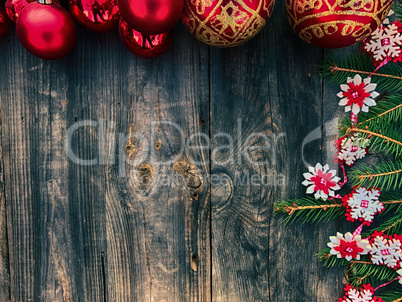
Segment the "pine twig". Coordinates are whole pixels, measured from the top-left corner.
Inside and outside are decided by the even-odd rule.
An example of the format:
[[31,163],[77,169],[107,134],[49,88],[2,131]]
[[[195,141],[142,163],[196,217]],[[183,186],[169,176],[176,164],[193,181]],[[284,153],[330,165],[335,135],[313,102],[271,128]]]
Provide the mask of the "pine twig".
[[385,136],[380,133],[377,133],[366,129],[354,128],[352,127],[347,130],[347,133],[354,132],[356,132],[368,134],[368,138],[375,136],[383,139],[385,143],[390,142],[394,143],[398,145],[402,146],[402,142],[396,140],[389,137]]
[[332,65],[330,68],[330,72],[334,74],[337,71],[341,71],[359,74],[363,74],[375,76],[390,78],[395,79],[402,80],[402,77],[392,75],[388,74],[379,73],[375,73],[359,70],[343,68],[338,67],[335,62],[333,67]]

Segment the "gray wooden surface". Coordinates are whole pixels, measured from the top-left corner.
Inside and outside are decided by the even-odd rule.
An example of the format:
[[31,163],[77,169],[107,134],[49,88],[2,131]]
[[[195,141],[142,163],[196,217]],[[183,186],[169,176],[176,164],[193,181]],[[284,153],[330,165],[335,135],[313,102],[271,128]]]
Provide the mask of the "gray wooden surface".
[[[176,28],[175,42],[167,53],[153,60],[137,59],[122,46],[116,32],[101,36],[81,30],[76,51],[65,59],[54,62],[43,61],[28,54],[19,43],[14,29],[0,41],[0,98],[1,102],[0,191],[0,301],[166,301],[222,301],[323,302],[336,301],[342,291],[342,271],[322,268],[314,255],[341,226],[335,223],[316,225],[295,224],[286,226],[273,215],[273,203],[276,199],[303,196],[305,189],[301,184],[305,163],[332,162],[333,150],[331,143],[336,125],[334,118],[342,115],[335,96],[338,88],[323,82],[318,75],[318,65],[326,51],[304,44],[291,30],[286,19],[283,1],[277,1],[273,15],[265,29],[253,40],[242,46],[231,49],[211,48],[197,41],[180,24]],[[78,128],[70,141],[74,154],[83,159],[98,159],[98,165],[80,165],[70,159],[65,150],[67,132],[76,123],[91,120],[93,125]],[[181,156],[182,136],[192,148]],[[177,181],[163,185],[159,177],[171,175]],[[271,183],[259,185],[258,176],[271,178]],[[255,183],[244,182],[244,175],[255,176]],[[351,50],[331,51],[335,56]],[[231,138],[234,146],[230,151],[226,146]],[[162,166],[155,161],[171,161]],[[152,152],[155,156],[142,157]]]

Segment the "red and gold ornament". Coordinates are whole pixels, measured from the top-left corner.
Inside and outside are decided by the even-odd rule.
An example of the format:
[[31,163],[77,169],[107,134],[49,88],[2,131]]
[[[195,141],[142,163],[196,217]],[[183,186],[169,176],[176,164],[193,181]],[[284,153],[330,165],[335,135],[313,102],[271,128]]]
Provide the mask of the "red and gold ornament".
[[43,1],[50,1],[48,0],[42,0],[39,2],[32,2],[23,10],[17,20],[16,25],[17,35],[22,45],[32,54],[42,59],[51,60],[61,59],[70,53],[75,47],[77,39],[77,33],[74,21],[66,10],[59,5],[51,2],[47,4]]
[[258,1],[248,0],[231,1],[225,0],[185,0],[185,8],[182,20],[186,28],[199,40],[209,45],[221,47],[230,47],[239,45],[253,38],[265,25],[273,9],[275,0],[262,0]]
[[179,20],[183,12],[184,0],[119,0],[118,3],[123,19],[135,30],[147,35],[155,35],[168,32],[172,29]]
[[88,29],[98,33],[106,33],[113,30],[117,28],[118,23],[120,16],[119,7],[118,9],[117,0],[69,0],[69,8],[70,12],[77,22]]
[[120,17],[119,28],[119,34],[122,41],[125,46],[129,51],[135,55],[146,58],[153,58],[158,56],[165,52],[171,45],[173,41],[173,32],[164,33],[156,35],[145,35],[133,29]]
[[9,29],[9,21],[6,13],[4,9],[2,8],[0,8],[0,37],[4,36],[8,31]]
[[393,2],[392,0],[310,0],[286,0],[286,8],[289,21],[293,29],[299,36],[303,40],[316,46],[324,48],[337,48],[346,47],[361,41],[368,36],[386,19]]

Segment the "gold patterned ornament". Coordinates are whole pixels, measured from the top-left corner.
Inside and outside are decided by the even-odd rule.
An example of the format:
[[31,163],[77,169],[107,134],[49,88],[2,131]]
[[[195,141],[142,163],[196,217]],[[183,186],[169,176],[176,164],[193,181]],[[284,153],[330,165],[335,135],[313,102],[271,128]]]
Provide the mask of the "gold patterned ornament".
[[272,12],[275,0],[185,0],[185,8],[182,20],[186,28],[199,40],[210,45],[220,47],[232,47],[243,43],[254,37],[265,25],[267,20]]
[[393,0],[286,0],[286,9],[289,21],[294,30],[299,36],[303,40],[316,46],[324,48],[339,48],[349,46],[361,41],[368,36],[378,27],[387,16],[392,4]]

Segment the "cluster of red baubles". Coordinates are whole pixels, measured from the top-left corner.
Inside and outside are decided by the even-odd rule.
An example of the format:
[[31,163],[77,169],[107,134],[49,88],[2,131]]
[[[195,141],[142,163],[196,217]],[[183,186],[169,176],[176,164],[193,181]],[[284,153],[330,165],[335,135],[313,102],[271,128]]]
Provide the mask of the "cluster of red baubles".
[[[272,12],[275,0],[244,0],[240,1],[228,0],[104,0],[67,0],[70,13],[58,4],[58,0],[11,0],[6,0],[5,11],[0,7],[0,37],[8,31],[10,20],[16,23],[17,35],[23,46],[31,53],[43,59],[59,59],[71,52],[77,41],[76,27],[73,18],[83,26],[95,32],[104,33],[119,27],[119,34],[125,46],[134,54],[144,57],[155,57],[168,49],[172,42],[172,29],[181,18],[186,28],[198,39],[208,44],[220,47],[230,47],[244,43],[256,35],[264,26]],[[392,4],[392,0],[372,0],[369,5],[364,1],[349,1],[327,0],[323,6],[322,1],[300,0],[286,0],[286,7],[291,25],[302,39],[314,45],[325,48],[344,47],[360,41],[370,34],[385,18]]]

